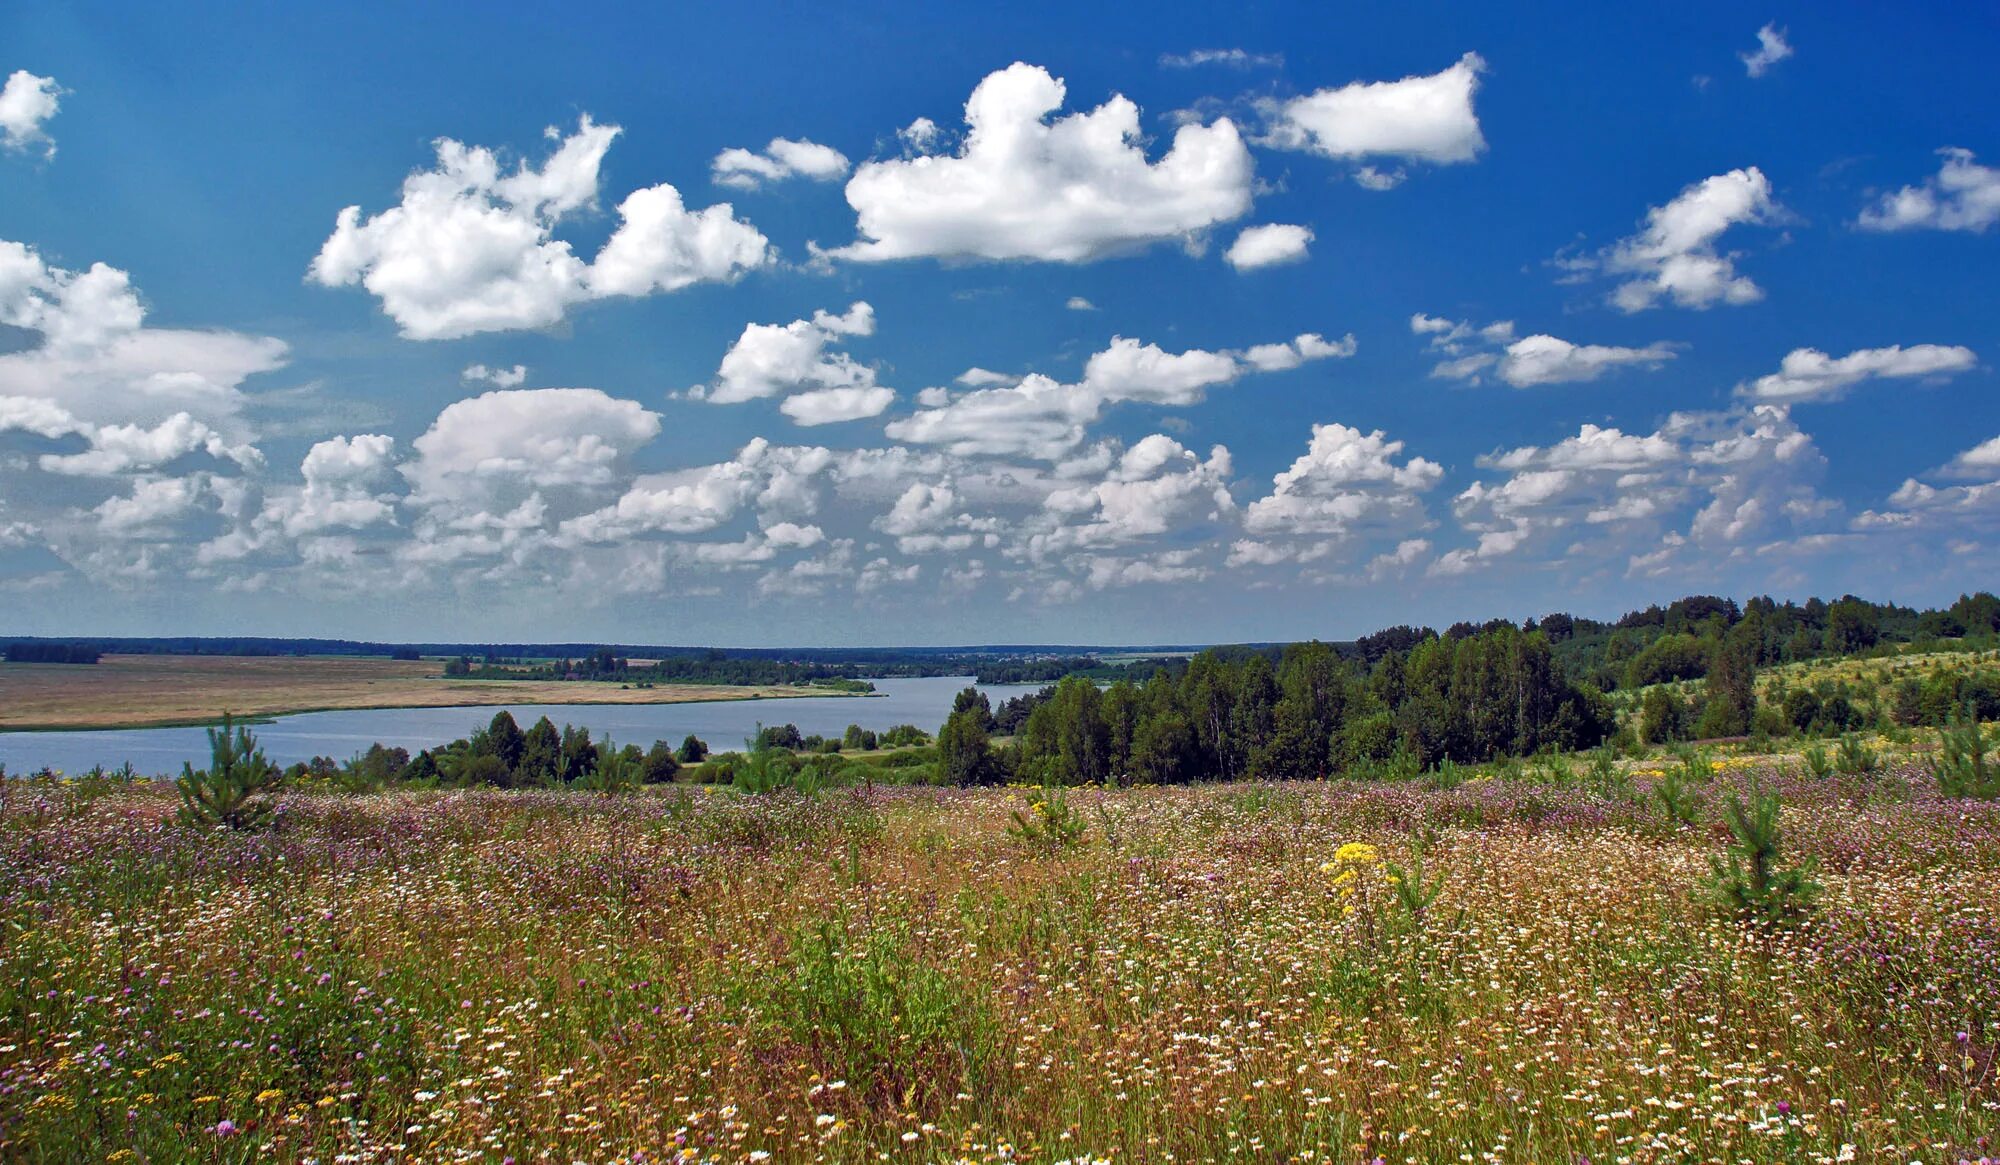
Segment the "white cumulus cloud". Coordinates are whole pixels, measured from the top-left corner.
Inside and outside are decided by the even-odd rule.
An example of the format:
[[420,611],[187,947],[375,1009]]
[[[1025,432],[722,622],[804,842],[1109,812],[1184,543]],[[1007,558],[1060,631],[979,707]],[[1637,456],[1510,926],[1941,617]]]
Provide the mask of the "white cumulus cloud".
[[1663,298],[1683,307],[1703,309],[1719,304],[1740,305],[1762,300],[1764,292],[1752,279],[1735,271],[1735,255],[1718,250],[1719,239],[1734,226],[1771,224],[1782,220],[1785,213],[1773,198],[1769,181],[1759,168],[1749,167],[1710,177],[1687,187],[1666,205],[1649,209],[1643,230],[1593,257],[1558,258],[1557,264],[1577,276],[1597,272],[1623,280],[1610,297],[1613,305],[1628,313],[1654,308]]
[[1939,173],[1920,185],[1905,187],[1885,195],[1861,213],[1857,225],[1864,229],[1878,231],[1925,229],[1982,232],[2000,220],[2000,169],[1977,164],[1971,151],[1956,147],[1939,150],[1944,159]]
[[[1287,100],[1263,102],[1266,130],[1259,144],[1354,162],[1383,158],[1437,164],[1473,162],[1486,147],[1473,102],[1486,62],[1476,53],[1468,52],[1457,62],[1439,73],[1381,82],[1356,82]],[[1385,189],[1401,181],[1402,174],[1363,166],[1356,179],[1370,189]]]
[[1836,399],[1852,386],[1868,379],[1945,378],[1976,367],[1977,355],[1968,347],[1920,344],[1857,350],[1837,359],[1813,347],[1794,349],[1785,356],[1778,371],[1739,387],[1738,394],[1754,400],[1777,403]]
[[461,374],[461,380],[466,383],[487,383],[499,388],[515,388],[524,383],[527,375],[527,367],[518,363],[509,368],[490,368],[482,363],[475,363],[466,367]]
[[55,144],[46,131],[45,124],[59,112],[60,98],[64,92],[51,77],[38,76],[25,70],[17,70],[9,76],[4,86],[0,88],[0,147],[19,153],[40,145],[47,157],[55,155]]
[[1252,205],[1253,161],[1232,121],[1181,125],[1158,162],[1149,161],[1140,130],[1138,106],[1119,95],[1093,110],[1051,118],[1065,103],[1065,84],[1040,67],[1018,63],[983,78],[965,105],[966,135],[958,151],[863,163],[846,186],[847,199],[857,213],[858,240],[829,254],[861,262],[923,257],[1086,262],[1164,240],[1189,239],[1209,227],[1241,217]]
[[1245,228],[1224,254],[1225,260],[1238,271],[1248,271],[1270,266],[1299,262],[1308,258],[1308,247],[1314,237],[1313,231],[1304,226],[1289,224],[1267,224]]
[[755,190],[766,182],[774,182],[796,177],[816,181],[834,181],[845,175],[850,167],[849,159],[838,150],[806,140],[775,138],[760,152],[739,148],[725,149],[712,162],[712,180],[718,184],[744,190]]
[[620,225],[590,264],[552,234],[566,216],[596,206],[601,162],[620,128],[593,122],[586,114],[567,138],[550,128],[558,148],[539,168],[525,161],[505,173],[495,152],[441,137],[436,143],[437,165],[406,178],[399,205],[364,219],[360,206],[346,207],[309,269],[309,277],[330,288],[358,284],[376,296],[407,338],[448,339],[488,331],[543,327],[559,321],[571,305],[597,298],[677,290],[695,282],[723,282],[771,261],[769,242],[726,203],[690,212],[674,187],[665,183],[634,191],[619,204]]

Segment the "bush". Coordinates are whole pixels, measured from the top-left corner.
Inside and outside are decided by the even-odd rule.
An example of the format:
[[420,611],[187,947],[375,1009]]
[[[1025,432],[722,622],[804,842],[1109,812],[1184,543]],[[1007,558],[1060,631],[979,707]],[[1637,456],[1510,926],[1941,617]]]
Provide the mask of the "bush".
[[1876,751],[1863,744],[1857,735],[1845,735],[1840,740],[1835,752],[1834,763],[1839,772],[1850,775],[1861,775],[1873,772],[1880,768],[1880,758]]
[[1985,755],[1991,747],[1977,721],[1965,721],[1940,732],[1939,751],[1930,764],[1931,773],[1943,796],[1954,798],[1974,798],[1990,800],[2000,798],[2000,762],[1990,763]]
[[1710,893],[1714,902],[1746,923],[1761,925],[1784,925],[1807,914],[1820,888],[1809,877],[1811,866],[1787,867],[1780,864],[1782,836],[1778,821],[1781,804],[1777,795],[1755,790],[1747,804],[1740,796],[1732,794],[1722,814],[1732,836],[1727,858],[1711,857]]
[[198,826],[248,830],[266,824],[275,806],[269,797],[282,786],[283,773],[266,757],[247,728],[235,728],[230,717],[225,715],[221,727],[207,730],[212,752],[211,767],[199,771],[185,763],[183,776],[175,782],[182,799],[182,820]]
[[1689,737],[1692,718],[1686,702],[1674,693],[1663,687],[1656,687],[1647,691],[1641,702],[1640,735],[1650,744],[1670,743],[1685,740]]

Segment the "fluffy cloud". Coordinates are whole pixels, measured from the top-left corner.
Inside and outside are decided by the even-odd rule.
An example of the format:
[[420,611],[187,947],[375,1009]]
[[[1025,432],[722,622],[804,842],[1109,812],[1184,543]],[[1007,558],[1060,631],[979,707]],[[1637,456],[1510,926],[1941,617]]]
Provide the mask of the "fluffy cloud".
[[1520,339],[1507,346],[1497,368],[1499,377],[1516,388],[1548,384],[1593,381],[1609,370],[1623,366],[1657,368],[1676,355],[1672,346],[1662,342],[1639,348],[1598,345],[1577,345],[1550,335],[1538,334]]
[[729,283],[746,272],[776,261],[766,238],[746,221],[735,218],[728,203],[689,212],[676,188],[664,183],[632,192],[618,206],[621,225],[606,242],[590,270],[589,287],[592,296],[643,296],[656,291],[673,292],[700,282]]
[[1768,23],[1757,32],[1759,45],[1756,50],[1738,55],[1745,65],[1747,74],[1752,78],[1760,78],[1776,63],[1792,56],[1795,51],[1785,38],[1785,31],[1772,23]]
[[887,425],[888,436],[908,443],[937,445],[957,456],[1022,456],[1055,461],[1082,442],[1086,430],[1108,404],[1136,401],[1164,407],[1186,407],[1204,400],[1207,388],[1232,381],[1249,372],[1287,369],[1309,360],[1352,354],[1352,339],[1330,344],[1317,334],[1307,334],[1288,344],[1263,345],[1242,354],[1195,349],[1176,354],[1126,337],[1115,337],[1107,348],[1091,356],[1079,383],[1064,383],[1042,374],[1031,374],[1008,386],[973,389],[937,407],[924,409]]
[[4,86],[0,88],[0,146],[10,151],[22,152],[39,145],[47,158],[55,154],[55,145],[44,126],[59,111],[59,100],[64,92],[51,77],[37,76],[25,70],[17,70],[9,76]]
[[109,497],[92,511],[98,518],[98,531],[110,537],[131,537],[158,530],[193,514],[202,503],[205,490],[200,477],[168,478],[135,481],[129,495]]
[[1328,341],[1315,332],[1299,335],[1291,342],[1271,343],[1251,346],[1242,353],[1242,360],[1257,371],[1266,372],[1285,371],[1314,360],[1351,357],[1359,348],[1351,332],[1337,341]]
[[780,411],[801,426],[813,426],[864,419],[880,415],[893,403],[896,395],[892,389],[879,386],[854,386],[814,390],[795,394],[786,398],[780,405]]
[[1813,490],[1825,460],[1781,405],[1761,405],[1742,411],[1674,413],[1655,433],[1641,435],[1585,424],[1576,436],[1546,447],[1524,447],[1479,458],[1480,466],[1510,475],[1497,482],[1475,482],[1454,499],[1453,512],[1477,543],[1443,554],[1430,569],[1436,575],[1462,574],[1535,547],[1554,548],[1558,557],[1599,562],[1624,550],[1630,574],[1658,573],[1689,556],[1708,555],[1707,561],[1753,552],[1759,543],[1781,531],[1811,529],[1836,508]]
[[876,261],[923,257],[1086,262],[1164,240],[1185,239],[1247,213],[1252,201],[1253,161],[1232,121],[1182,125],[1158,163],[1147,160],[1136,105],[1119,95],[1093,110],[1049,119],[1065,103],[1065,85],[1042,68],[1018,62],[981,80],[964,107],[967,132],[958,152],[864,162],[846,186],[847,198],[857,214],[859,241],[829,253],[849,260]]
[[41,456],[39,465],[48,472],[74,475],[109,476],[159,467],[200,450],[219,460],[230,460],[245,468],[258,468],[263,459],[255,448],[247,444],[232,444],[213,428],[182,411],[150,428],[139,425],[79,425],[74,431],[90,440],[90,448],[77,454]]
[[527,367],[518,363],[509,368],[490,368],[484,364],[476,363],[465,368],[461,374],[461,380],[466,383],[487,383],[502,389],[519,387],[527,378]]
[[359,205],[346,207],[308,271],[311,279],[330,287],[359,284],[376,296],[409,339],[448,339],[488,331],[549,326],[561,319],[571,305],[596,298],[677,290],[698,281],[727,281],[770,261],[768,241],[725,203],[690,213],[674,186],[662,184],[632,192],[619,204],[620,225],[590,265],[552,233],[568,214],[596,206],[601,162],[620,128],[595,124],[586,114],[569,137],[548,131],[561,144],[539,169],[524,161],[507,174],[493,151],[441,138],[436,144],[437,166],[406,178],[399,205],[364,219]]
[[1794,349],[1784,357],[1779,371],[1738,387],[1738,394],[1756,401],[1781,402],[1837,400],[1849,387],[1868,379],[1946,378],[1977,366],[1977,357],[1971,349],[1960,346],[1920,344],[1905,348],[1901,346],[1857,350],[1837,359],[1813,348]]
[[850,163],[847,157],[833,148],[805,140],[774,138],[761,153],[741,148],[726,149],[717,155],[712,164],[712,180],[719,185],[745,190],[755,190],[766,182],[774,182],[796,177],[825,182],[839,179],[849,171]]
[[[400,468],[413,487],[412,501],[470,520],[492,517],[512,505],[523,519],[542,505],[538,491],[567,487],[594,488],[612,484],[626,457],[660,432],[660,415],[588,387],[493,391],[449,405],[412,445],[416,456]],[[534,502],[529,511],[517,509]]]
[[1239,272],[1302,261],[1307,258],[1309,245],[1315,236],[1308,227],[1288,224],[1268,224],[1245,228],[1224,255],[1225,260]]
[[39,404],[17,403],[0,408],[0,416],[56,409],[69,419],[62,432],[89,435],[96,427],[201,423],[235,447],[250,435],[239,416],[245,400],[238,386],[248,377],[283,366],[287,349],[281,341],[226,332],[151,328],[144,325],[145,311],[125,272],[99,262],[81,272],[49,266],[34,249],[0,239],[0,323],[34,333],[38,342],[0,355],[0,396]]
[[[1486,146],[1472,102],[1486,64],[1478,54],[1468,52],[1455,64],[1436,74],[1385,82],[1356,82],[1284,101],[1265,101],[1266,131],[1259,144],[1350,161],[1377,158],[1444,164],[1473,162]],[[1356,176],[1363,186],[1382,190],[1401,181],[1401,172],[1364,167]]]
[[871,336],[875,327],[872,307],[858,300],[842,316],[819,310],[812,317],[785,324],[749,324],[722,360],[715,383],[692,391],[691,396],[722,405],[782,395],[781,411],[801,425],[815,425],[877,416],[895,400],[895,391],[877,384],[875,371],[844,352],[829,351],[830,346],[848,336]]
[[1980,233],[2000,220],[2000,169],[1977,164],[1971,151],[1960,148],[1948,148],[1938,151],[1945,158],[1939,173],[1918,186],[1907,186],[1886,195],[1861,213],[1857,225],[1866,230],[1889,231],[1912,229],[1960,230]]
[[1610,370],[1629,365],[1655,369],[1676,356],[1674,345],[1660,341],[1642,348],[1577,344],[1543,333],[1515,339],[1513,321],[1502,321],[1482,326],[1417,313],[1410,321],[1413,333],[1429,336],[1428,348],[1450,356],[1433,367],[1431,377],[1478,384],[1490,370],[1507,384],[1519,388],[1550,384],[1594,381]]
[[1738,305],[1759,301],[1764,293],[1749,277],[1736,273],[1733,256],[1716,249],[1721,236],[1734,226],[1780,222],[1785,212],[1772,198],[1770,184],[1759,168],[1751,167],[1716,175],[1689,186],[1666,205],[1649,209],[1643,230],[1593,257],[1557,257],[1557,265],[1580,277],[1594,271],[1625,280],[1613,292],[1610,302],[1627,313],[1653,308],[1663,297],[1682,307],[1705,309],[1719,303]]
[[819,505],[819,482],[834,465],[834,455],[822,447],[777,447],[758,437],[726,462],[642,476],[634,480],[614,504],[564,522],[561,532],[567,540],[579,542],[610,542],[648,533],[691,534],[713,531],[754,504],[770,524],[813,513]]
[[1362,532],[1405,531],[1428,525],[1420,496],[1442,480],[1442,466],[1418,456],[1397,464],[1405,443],[1388,439],[1381,430],[1365,433],[1356,428],[1337,423],[1313,425],[1309,450],[1273,478],[1272,493],[1251,503],[1245,511],[1245,529],[1254,536],[1320,536],[1341,540]]
[[1197,521],[1215,521],[1236,510],[1226,484],[1233,467],[1228,449],[1215,445],[1206,460],[1165,435],[1151,434],[1123,452],[1097,482],[1051,492],[1042,505],[1053,526],[1045,525],[1029,538],[1025,549],[1031,559],[1038,561],[1082,547],[1110,547],[1163,535]]
[[1958,455],[1938,471],[1938,475],[1962,479],[2000,480],[2000,436],[1996,436]]

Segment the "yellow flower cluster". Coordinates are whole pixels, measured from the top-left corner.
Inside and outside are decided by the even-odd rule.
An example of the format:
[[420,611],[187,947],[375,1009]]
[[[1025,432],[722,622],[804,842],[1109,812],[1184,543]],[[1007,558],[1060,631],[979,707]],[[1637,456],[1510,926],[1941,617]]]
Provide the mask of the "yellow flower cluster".
[[1343,902],[1343,915],[1353,915],[1355,908],[1351,901],[1358,889],[1361,870],[1380,866],[1381,860],[1378,848],[1368,843],[1350,842],[1341,845],[1336,851],[1332,860],[1321,865],[1321,872],[1330,876],[1332,886]]

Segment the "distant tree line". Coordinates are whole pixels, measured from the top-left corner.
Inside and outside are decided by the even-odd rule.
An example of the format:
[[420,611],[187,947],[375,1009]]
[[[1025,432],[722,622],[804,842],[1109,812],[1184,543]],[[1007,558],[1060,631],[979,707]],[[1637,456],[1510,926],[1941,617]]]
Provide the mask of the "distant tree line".
[[99,662],[101,654],[98,650],[87,645],[63,642],[18,641],[8,643],[5,649],[5,660],[10,663],[43,663],[91,665]]
[[[1387,651],[1371,666],[1322,642],[1292,644],[1271,656],[1260,650],[1200,652],[1175,673],[1161,666],[1142,684],[1123,679],[1105,688],[1074,674],[1035,697],[1009,700],[998,713],[976,688],[962,692],[938,736],[940,778],[948,783],[979,784],[1011,779],[1066,783],[1113,781],[1163,784],[1249,778],[1315,779],[1394,762],[1417,766],[1594,747],[1616,730],[1615,715],[1601,692],[1568,679],[1545,636],[1506,624],[1465,636],[1421,636],[1405,651]],[[1013,719],[1011,745],[995,748],[990,737],[1002,726]]]

